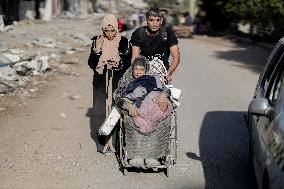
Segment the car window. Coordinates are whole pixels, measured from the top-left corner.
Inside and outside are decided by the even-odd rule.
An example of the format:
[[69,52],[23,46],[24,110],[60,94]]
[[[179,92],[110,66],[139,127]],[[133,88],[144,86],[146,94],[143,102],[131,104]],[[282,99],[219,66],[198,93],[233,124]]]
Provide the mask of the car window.
[[271,90],[269,94],[269,100],[271,103],[272,105],[273,103],[273,106],[278,98],[280,90],[281,85],[283,81],[283,72],[280,74],[279,72],[275,80],[275,83],[274,81],[271,89]]
[[284,45],[281,45],[278,49],[274,56],[273,57],[270,64],[269,65],[266,72],[265,73],[264,77],[263,82],[262,84],[265,90],[265,92],[268,88],[269,81],[271,80],[271,75],[272,77],[273,72],[278,64],[279,60],[280,60],[284,53]]
[[281,85],[283,81],[284,71],[284,65],[283,67],[284,61],[284,53],[280,59],[280,62],[274,71],[271,75],[269,82],[268,87],[266,94],[266,97],[273,106],[278,98],[278,97],[280,90]]

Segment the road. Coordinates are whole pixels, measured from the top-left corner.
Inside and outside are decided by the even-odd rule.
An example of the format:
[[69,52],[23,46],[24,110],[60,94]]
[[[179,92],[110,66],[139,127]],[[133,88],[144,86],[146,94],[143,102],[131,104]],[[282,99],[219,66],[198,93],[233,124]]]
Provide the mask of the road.
[[[255,182],[248,164],[248,135],[243,117],[254,90],[258,75],[264,64],[269,52],[258,47],[237,45],[224,39],[202,36],[198,36],[193,39],[179,39],[181,55],[181,62],[174,76],[174,83],[177,87],[182,89],[182,104],[178,110],[178,162],[173,168],[172,177],[168,178],[161,172],[130,172],[128,176],[123,176],[115,156],[105,156],[97,151],[97,145],[90,135],[95,119],[92,115],[92,71],[87,67],[88,50],[74,55],[80,59],[82,64],[73,66],[80,75],[76,77],[57,74],[48,78],[48,82],[43,85],[35,97],[22,99],[14,96],[0,97],[6,101],[0,101],[7,107],[8,112],[1,112],[0,131],[0,188],[99,188],[115,189],[122,188],[126,189],[139,188],[187,189],[194,188],[255,188]],[[82,98],[70,100],[61,96],[66,93],[79,94]],[[84,30],[92,34],[92,28],[87,26]],[[66,24],[65,20],[55,24]]]

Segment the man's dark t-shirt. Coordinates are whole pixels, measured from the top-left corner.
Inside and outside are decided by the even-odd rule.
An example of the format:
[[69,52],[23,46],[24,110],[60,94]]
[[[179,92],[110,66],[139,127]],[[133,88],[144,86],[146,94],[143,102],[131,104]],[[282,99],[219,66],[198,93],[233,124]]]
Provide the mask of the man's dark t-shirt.
[[146,31],[146,27],[145,26],[137,29],[132,33],[130,44],[131,42],[132,46],[136,46],[140,47],[140,55],[142,55],[146,57],[151,61],[154,57],[157,57],[163,61],[166,68],[167,70],[169,67],[170,47],[178,44],[178,41],[176,36],[174,32],[167,28],[166,28],[165,32],[167,32],[166,39],[167,40],[163,39],[162,30],[155,36],[151,36],[147,35]]

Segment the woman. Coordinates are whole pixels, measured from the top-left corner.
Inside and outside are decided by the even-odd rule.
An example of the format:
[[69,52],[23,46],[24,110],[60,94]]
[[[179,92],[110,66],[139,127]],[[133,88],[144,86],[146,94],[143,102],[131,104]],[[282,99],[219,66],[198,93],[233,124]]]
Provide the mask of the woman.
[[[93,108],[96,124],[98,127],[106,117],[110,110],[112,105],[112,95],[113,91],[116,87],[119,79],[125,71],[130,65],[131,54],[128,39],[120,35],[118,27],[118,23],[116,18],[113,14],[108,14],[103,18],[102,25],[102,34],[98,36],[94,36],[92,39],[93,41],[90,55],[88,60],[88,64],[94,72],[93,79]],[[110,153],[115,151],[111,141],[111,137],[107,137],[104,148],[102,151],[103,153],[108,152]],[[97,132],[97,128],[93,129],[95,133],[91,132],[92,137],[96,137]]]
[[142,56],[138,56],[134,61],[131,67],[125,73],[120,80],[117,88],[114,94],[116,105],[117,107],[121,108],[124,113],[125,138],[126,144],[125,148],[127,152],[127,157],[129,160],[129,164],[135,167],[144,167],[151,168],[160,165],[160,159],[165,155],[168,145],[170,130],[170,116],[172,109],[171,103],[168,99],[170,92],[160,80],[159,77],[149,71],[149,67],[148,60]]

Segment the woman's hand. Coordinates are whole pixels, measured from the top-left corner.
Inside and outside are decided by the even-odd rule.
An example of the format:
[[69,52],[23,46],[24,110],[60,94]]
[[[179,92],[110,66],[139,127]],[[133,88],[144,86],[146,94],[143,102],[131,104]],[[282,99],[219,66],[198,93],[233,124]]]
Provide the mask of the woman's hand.
[[164,112],[167,110],[168,106],[167,98],[166,94],[162,93],[158,96],[157,101],[157,102],[161,110]]
[[129,104],[127,109],[130,116],[134,117],[139,116],[139,114],[138,110],[134,105],[130,104]]
[[103,36],[99,36],[96,40],[96,42],[95,49],[94,49],[96,53],[97,53],[101,52],[104,41],[104,37]]

